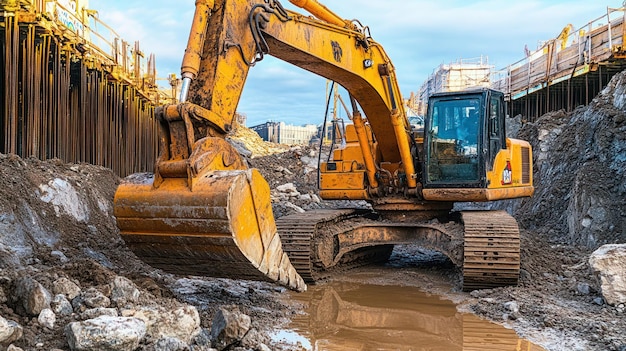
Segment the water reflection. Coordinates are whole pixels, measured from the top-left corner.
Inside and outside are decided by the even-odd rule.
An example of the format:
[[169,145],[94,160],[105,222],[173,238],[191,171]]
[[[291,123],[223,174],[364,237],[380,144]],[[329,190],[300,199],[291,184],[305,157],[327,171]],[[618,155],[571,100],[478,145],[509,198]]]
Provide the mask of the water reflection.
[[309,340],[312,349],[317,351],[352,350],[386,350],[479,351],[495,350],[502,351],[539,351],[543,349],[525,340],[519,339],[515,332],[492,323],[484,321],[472,315],[458,313],[453,303],[422,292],[416,288],[349,283],[345,282],[333,282],[310,287],[307,293],[292,294],[292,298],[307,305],[306,314],[295,318],[289,327]]

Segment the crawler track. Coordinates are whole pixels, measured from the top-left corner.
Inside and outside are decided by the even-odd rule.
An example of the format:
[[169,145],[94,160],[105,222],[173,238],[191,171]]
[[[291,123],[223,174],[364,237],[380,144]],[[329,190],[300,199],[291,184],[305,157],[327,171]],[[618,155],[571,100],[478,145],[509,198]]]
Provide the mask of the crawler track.
[[518,281],[520,268],[520,243],[519,230],[516,220],[504,211],[463,211],[462,215],[464,226],[464,252],[463,275],[463,290],[468,291],[485,288],[491,288],[512,285],[516,285]]
[[[370,263],[385,261],[390,255],[394,244],[413,243],[435,249],[445,253],[463,269],[463,290],[468,291],[478,289],[513,285],[517,284],[520,267],[520,249],[519,230],[515,219],[503,211],[462,211],[463,237],[461,242],[461,225],[456,235],[443,224],[423,223],[388,223],[366,218],[369,211],[345,210],[318,210],[286,216],[276,221],[283,248],[296,270],[308,284],[328,278],[332,273],[343,271]],[[372,239],[371,246],[361,245],[356,250],[347,252],[339,259],[333,259],[346,243],[346,233],[357,235],[355,228],[372,228],[389,233],[387,241]],[[402,228],[404,236],[392,236],[393,230]],[[429,237],[437,240],[421,240]],[[431,234],[438,233],[438,237]],[[461,243],[463,247],[461,257]]]
[[312,258],[312,240],[320,224],[330,220],[334,220],[348,215],[353,211],[321,211],[307,212],[283,217],[276,220],[278,231],[284,248],[296,270],[307,283],[312,283],[322,278],[314,268],[314,264]]
[[276,223],[283,247],[291,262],[305,282],[313,284],[317,281],[324,280],[337,271],[343,271],[370,263],[385,261],[390,257],[393,247],[389,245],[368,247],[351,252],[343,257],[340,264],[336,266],[326,266],[316,248],[320,246],[319,240],[326,241],[321,245],[327,247],[333,247],[334,234],[332,225],[337,224],[344,228],[350,227],[350,220],[361,217],[366,211],[348,209],[346,210],[319,210],[286,216],[276,220]]

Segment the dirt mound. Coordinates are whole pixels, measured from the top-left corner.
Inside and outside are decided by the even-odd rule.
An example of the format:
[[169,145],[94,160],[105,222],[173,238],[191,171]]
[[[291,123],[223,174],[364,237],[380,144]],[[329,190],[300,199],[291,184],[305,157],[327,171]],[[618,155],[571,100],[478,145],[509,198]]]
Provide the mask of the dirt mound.
[[519,131],[519,138],[530,141],[533,147],[535,196],[520,202],[515,212],[517,218],[527,228],[546,229],[551,239],[562,243],[579,244],[594,248],[606,243],[626,242],[626,101],[623,96],[626,89],[626,72],[615,76],[604,90],[587,106],[581,106],[571,113],[560,111],[546,114],[533,123],[524,124]]
[[281,144],[266,142],[255,132],[248,128],[237,124],[232,132],[229,134],[228,139],[238,150],[243,155],[251,158],[271,155],[289,150],[289,146]]
[[33,158],[23,159],[13,155],[0,155],[0,248],[3,263],[9,266],[15,264],[19,266],[40,261],[62,260],[66,257],[74,257],[79,256],[108,262],[107,258],[101,256],[98,252],[108,251],[115,252],[123,245],[116,228],[113,216],[112,198],[119,179],[111,170],[96,166],[66,164],[58,160],[40,161]]
[[[0,154],[0,317],[21,325],[23,336],[13,344],[26,350],[43,349],[70,350],[64,327],[70,323],[84,320],[86,313],[113,313],[108,309],[83,311],[78,298],[71,299],[70,312],[56,312],[56,321],[52,327],[45,327],[33,312],[27,313],[22,305],[28,304],[26,295],[18,296],[19,281],[32,278],[48,292],[37,295],[42,298],[48,295],[48,305],[58,308],[50,299],[60,278],[67,279],[80,288],[81,294],[97,294],[113,299],[112,283],[119,275],[129,279],[139,291],[140,298],[132,307],[140,310],[160,308],[163,313],[177,313],[184,304],[192,304],[199,312],[202,331],[190,345],[200,350],[207,349],[207,338],[199,337],[208,333],[213,316],[220,307],[236,305],[245,313],[252,317],[252,331],[246,338],[246,349],[252,349],[269,340],[267,333],[285,320],[291,308],[278,301],[282,289],[267,283],[204,278],[188,279],[167,274],[144,264],[127,248],[119,234],[113,214],[113,197],[120,180],[110,169],[86,164],[66,164],[58,160],[40,161],[34,158],[22,159],[17,156]],[[159,349],[154,340],[140,346],[143,351]],[[124,313],[125,306],[118,306],[117,313]],[[8,345],[0,345],[1,350]]]

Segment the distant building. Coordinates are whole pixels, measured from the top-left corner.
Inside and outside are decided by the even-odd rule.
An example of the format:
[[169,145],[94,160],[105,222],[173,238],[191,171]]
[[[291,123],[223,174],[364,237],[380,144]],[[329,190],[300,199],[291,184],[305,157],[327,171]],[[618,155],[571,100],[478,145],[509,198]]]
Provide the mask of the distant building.
[[267,122],[262,124],[251,127],[250,128],[258,134],[263,140],[276,143],[290,145],[299,145],[308,144],[311,138],[318,135],[318,126],[309,124],[302,126],[287,125],[285,122]]

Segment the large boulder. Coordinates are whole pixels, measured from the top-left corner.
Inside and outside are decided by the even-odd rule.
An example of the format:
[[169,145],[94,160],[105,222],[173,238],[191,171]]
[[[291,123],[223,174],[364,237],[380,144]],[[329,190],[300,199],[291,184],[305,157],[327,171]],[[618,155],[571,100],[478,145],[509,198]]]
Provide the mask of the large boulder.
[[63,316],[70,316],[73,312],[73,307],[64,294],[58,294],[54,296],[51,302],[51,308],[54,313]]
[[608,304],[615,305],[626,303],[626,244],[611,244],[604,245],[592,253],[589,259],[589,263],[599,283],[603,297]]
[[128,303],[135,303],[139,298],[140,292],[136,285],[130,280],[124,277],[120,276],[116,276],[111,284],[111,294],[110,299],[115,305],[119,307],[123,306]]
[[228,310],[224,308],[220,308],[217,313],[212,322],[211,334],[212,346],[220,350],[224,350],[231,346],[241,342],[250,329],[251,325],[251,321],[250,317],[240,312],[238,309]]
[[42,286],[39,282],[29,277],[22,277],[16,281],[15,291],[13,293],[13,299],[18,302],[16,305],[18,312],[31,316],[37,316],[45,309],[49,309],[52,298],[52,296],[49,291]]
[[67,325],[65,329],[67,340],[71,350],[79,351],[96,350],[119,351],[131,351],[137,349],[140,342],[146,334],[146,324],[141,320],[136,318],[122,317],[101,316],[94,319],[87,320],[82,322],[74,322]]
[[154,345],[154,350],[165,351],[183,351],[189,349],[189,345],[180,340],[175,338],[171,338],[167,337],[168,338],[163,338],[156,341]]
[[194,306],[186,305],[173,310],[169,310],[160,306],[145,306],[140,308],[121,311],[123,316],[132,317],[140,319],[146,324],[148,332],[154,339],[173,338],[180,340],[186,343],[190,343],[193,338],[200,332],[200,318],[197,310]]
[[74,282],[67,278],[63,277],[58,279],[53,282],[52,291],[55,295],[61,294],[65,296],[69,300],[71,300],[78,296],[81,292],[81,288]]
[[42,310],[37,319],[39,324],[51,330],[53,329],[56,322],[56,316],[52,310],[47,308]]
[[83,312],[88,309],[97,308],[106,308],[110,306],[110,299],[97,289],[93,287],[88,288],[88,289],[81,291],[80,295],[73,299],[71,303],[73,307],[76,312]]
[[81,313],[79,316],[80,319],[83,320],[93,319],[102,316],[106,316],[117,317],[118,315],[117,309],[113,308],[110,308],[98,307],[96,308],[88,309]]

